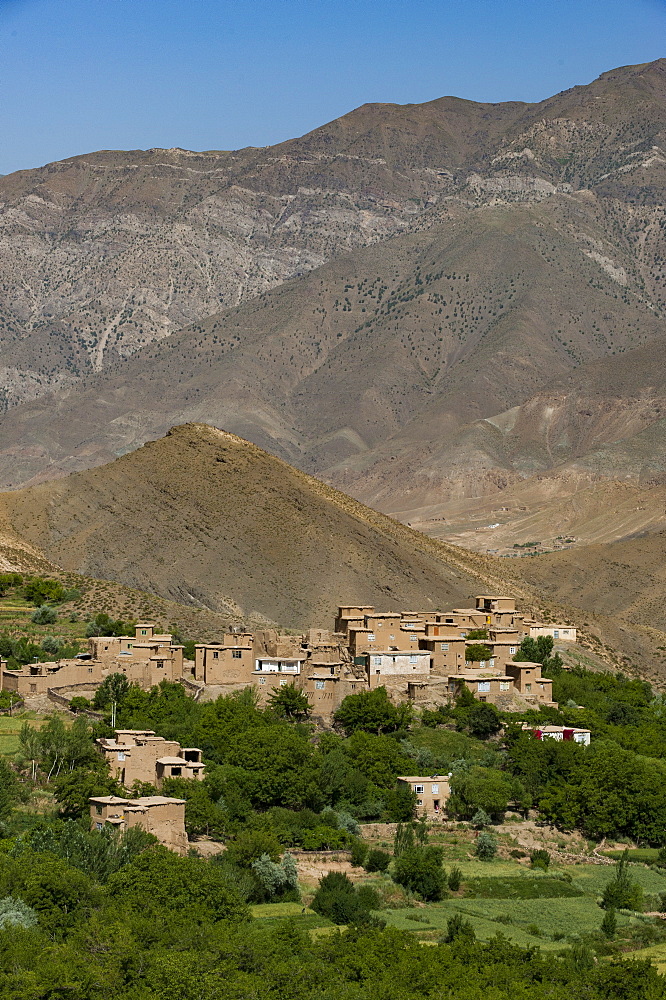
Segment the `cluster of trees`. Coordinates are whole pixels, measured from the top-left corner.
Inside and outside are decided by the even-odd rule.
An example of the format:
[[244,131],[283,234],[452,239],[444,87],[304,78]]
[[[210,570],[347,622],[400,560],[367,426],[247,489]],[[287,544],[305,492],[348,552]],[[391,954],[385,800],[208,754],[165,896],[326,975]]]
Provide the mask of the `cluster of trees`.
[[75,824],[60,824],[2,842],[0,853],[0,929],[4,930],[0,952],[0,994],[18,1000],[65,996],[80,1000],[231,1000],[242,997],[280,997],[289,1000],[369,1000],[390,996],[406,1000],[437,1000],[445,995],[471,999],[487,995],[497,1000],[562,1000],[575,994],[593,1000],[665,1000],[666,982],[648,962],[592,963],[589,956],[573,949],[560,954],[517,948],[499,934],[488,942],[476,942],[469,923],[453,916],[439,942],[426,949],[413,935],[384,927],[374,914],[377,900],[372,888],[356,888],[344,874],[324,877],[312,903],[316,911],[349,928],[341,933],[313,937],[291,921],[272,921],[267,925],[252,919],[245,897],[246,872],[253,871],[264,884],[284,877],[274,872],[275,862],[264,856],[236,873],[225,859],[180,858],[160,847],[108,835],[77,833]]

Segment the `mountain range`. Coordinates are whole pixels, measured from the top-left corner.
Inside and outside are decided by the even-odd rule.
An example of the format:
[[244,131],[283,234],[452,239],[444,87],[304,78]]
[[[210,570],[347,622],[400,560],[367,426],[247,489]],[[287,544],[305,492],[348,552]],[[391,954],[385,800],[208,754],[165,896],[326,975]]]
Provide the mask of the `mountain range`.
[[199,153],[175,150],[94,153],[0,178],[0,338],[5,408],[0,424],[0,487],[12,490],[107,462],[185,422],[209,423],[244,438],[384,512],[475,549],[504,551],[534,539],[551,546],[609,541],[664,527],[664,410],[665,273],[666,60],[616,70],[537,104],[481,104],[447,97],[421,105],[367,105],[299,139],[268,148]]

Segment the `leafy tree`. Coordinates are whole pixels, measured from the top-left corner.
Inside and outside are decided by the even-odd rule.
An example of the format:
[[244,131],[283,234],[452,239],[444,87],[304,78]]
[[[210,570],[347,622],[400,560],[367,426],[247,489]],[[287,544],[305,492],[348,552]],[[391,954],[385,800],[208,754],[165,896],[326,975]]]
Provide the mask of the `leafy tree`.
[[[185,824],[188,835],[193,836],[215,833],[222,834],[225,828],[225,815],[223,810],[210,800],[207,787],[202,781],[179,778],[168,778],[163,781],[162,791],[164,795],[185,799]],[[140,790],[140,794],[154,794],[154,792],[147,792]]]
[[293,682],[277,689],[268,697],[268,704],[278,717],[293,721],[302,721],[308,718],[311,713],[312,706],[306,693],[298,689]]
[[122,705],[130,690],[131,685],[126,675],[120,672],[116,672],[106,677],[95,693],[93,703],[96,710],[103,710],[109,707],[114,702],[118,705]]
[[5,930],[16,927],[20,928],[27,929],[36,925],[38,921],[37,915],[35,911],[20,899],[11,896],[0,899],[0,930]]
[[462,872],[460,868],[456,866],[454,866],[449,873],[448,880],[448,888],[453,892],[457,892],[460,888],[462,880]]
[[175,913],[193,906],[205,907],[216,920],[226,919],[240,921],[247,919],[248,912],[238,892],[225,875],[223,868],[202,860],[189,857],[179,857],[165,848],[159,847],[144,852],[109,878],[107,888],[110,896],[141,912],[148,907],[160,907]]
[[45,605],[51,602],[57,602],[62,601],[65,593],[64,587],[56,580],[35,577],[30,579],[25,583],[24,590],[24,595],[25,599],[36,605]]
[[456,714],[462,724],[474,738],[485,739],[499,731],[502,725],[501,715],[494,705],[488,703],[476,702],[474,705],[464,710],[464,713],[457,712]]
[[466,818],[473,817],[477,810],[481,809],[492,817],[500,817],[505,811],[515,789],[515,781],[503,772],[494,769],[475,766],[470,771],[454,773],[451,782],[451,795],[447,804],[449,811]]
[[616,935],[617,924],[616,913],[614,907],[609,907],[605,913],[601,925],[601,929],[604,935],[611,941]]
[[134,636],[136,622],[126,622],[120,619],[112,619],[107,613],[101,612],[96,615],[92,620],[87,623],[85,631],[86,637],[105,637]]
[[488,826],[492,823],[492,819],[488,813],[483,809],[479,807],[474,814],[471,821],[472,825],[476,828],[482,828]]
[[442,898],[446,889],[446,874],[442,867],[442,848],[433,846],[411,848],[404,850],[394,863],[393,874],[394,881],[408,889],[419,894],[425,901],[436,901]]
[[601,905],[605,910],[616,909],[623,909],[640,910],[642,905],[642,889],[639,883],[631,881],[629,874],[629,859],[628,852],[626,849],[616,865],[614,877],[608,882],[603,891]]
[[342,729],[349,736],[360,730],[377,734],[394,732],[407,728],[412,719],[412,707],[408,702],[395,706],[389,698],[385,688],[381,686],[371,691],[347,696],[334,714],[334,723]]
[[49,605],[45,604],[41,604],[30,616],[32,622],[41,625],[52,624],[56,622],[58,617],[57,611]]
[[382,872],[388,869],[391,859],[390,853],[389,853],[377,848],[369,850],[364,865],[365,870],[369,872]]
[[276,724],[240,733],[226,751],[226,762],[236,767],[236,773],[240,788],[255,807],[263,808],[278,805],[296,809],[321,804],[321,794],[318,782],[318,761],[315,749],[305,735],[283,724]]
[[293,900],[299,900],[297,870],[291,854],[285,854],[281,862],[276,862],[267,854],[263,854],[251,863],[251,868],[260,886],[262,899],[259,901],[268,900],[273,900],[289,898]]
[[351,844],[350,849],[350,862],[353,867],[362,867],[368,854],[368,845],[359,839],[354,839]]
[[489,660],[492,655],[492,649],[485,644],[473,643],[466,647],[465,654],[466,661],[475,662],[483,662]]
[[467,939],[470,943],[474,942],[476,937],[475,932],[471,923],[463,918],[460,913],[456,913],[451,917],[447,919],[447,929],[444,937],[444,941],[450,944],[462,938]]
[[488,640],[489,636],[488,630],[484,628],[480,628],[476,629],[472,629],[467,632],[466,639],[469,641],[475,641]]
[[371,910],[379,907],[379,899],[374,891],[356,889],[351,881],[344,873],[330,872],[321,879],[311,905],[312,910],[340,925],[371,923]]
[[497,842],[494,836],[490,832],[483,830],[477,839],[476,848],[475,852],[478,858],[483,861],[489,861],[493,859],[497,852]]
[[89,798],[104,795],[124,795],[124,789],[114,780],[110,778],[105,764],[100,759],[100,766],[96,769],[92,769],[90,765],[65,772],[55,779],[54,784],[55,797],[60,806],[60,812],[63,817],[75,819],[89,814]]
[[545,849],[537,849],[530,853],[531,868],[540,868],[545,870],[549,867],[551,858],[550,853]]
[[0,821],[5,822],[10,818],[13,807],[18,799],[18,786],[16,777],[8,762],[4,757],[0,757]]
[[251,830],[243,830],[235,840],[228,844],[227,853],[230,860],[241,867],[249,868],[258,857],[266,856],[275,863],[281,856],[281,845],[273,832],[262,830]]

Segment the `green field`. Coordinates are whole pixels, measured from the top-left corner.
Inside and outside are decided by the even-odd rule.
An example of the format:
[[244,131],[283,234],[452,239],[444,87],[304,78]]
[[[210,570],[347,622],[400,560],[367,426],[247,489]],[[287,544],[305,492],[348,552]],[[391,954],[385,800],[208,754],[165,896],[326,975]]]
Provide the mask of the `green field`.
[[320,931],[324,929],[333,929],[335,925],[326,918],[321,916],[301,903],[291,902],[256,904],[250,907],[252,915],[259,923],[270,924],[275,921],[292,918],[297,921],[299,927],[309,931]]
[[25,720],[27,721],[38,728],[46,717],[30,710],[14,716],[4,715],[0,715],[0,755],[14,755],[18,750],[18,734]]
[[[587,894],[595,896],[600,896],[609,880],[614,876],[615,866],[587,865],[573,866],[570,870],[573,877],[573,884]],[[632,881],[639,883],[646,893],[657,893],[666,892],[666,874],[662,874],[640,864],[632,864],[629,869],[629,874]]]
[[[594,900],[588,897],[516,900],[514,899],[463,899],[453,898],[418,908],[389,911],[383,910],[380,915],[390,926],[419,933],[432,932],[434,937],[445,932],[448,919],[458,912],[471,923],[478,939],[487,940],[500,932],[520,946],[538,946],[544,949],[560,949],[568,944],[566,939],[580,934],[599,930],[604,914]],[[618,925],[626,924],[632,919],[618,914]],[[565,936],[559,940],[552,939],[556,934]],[[418,922],[413,919],[414,915],[419,916]]]

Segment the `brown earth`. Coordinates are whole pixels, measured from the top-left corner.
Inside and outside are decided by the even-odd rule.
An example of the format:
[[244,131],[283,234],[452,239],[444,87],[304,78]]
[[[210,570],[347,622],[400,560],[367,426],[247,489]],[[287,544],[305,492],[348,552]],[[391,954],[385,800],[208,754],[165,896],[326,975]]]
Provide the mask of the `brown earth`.
[[[516,507],[529,506],[540,476],[550,476],[553,504],[561,504],[586,481],[629,482],[641,489],[658,486],[666,468],[662,438],[665,252],[663,203],[666,60],[620,69],[538,104],[481,105],[450,98],[414,106],[368,105],[304,137],[269,149],[195,154],[180,150],[97,153],[0,179],[1,220],[6,232],[0,262],[0,299],[4,280],[7,316],[1,331],[7,401],[33,400],[9,409],[1,423],[0,482],[7,489],[106,462],[183,421],[208,422],[237,433],[382,510],[428,525],[431,507],[448,518],[447,505],[514,494]],[[566,529],[584,541],[611,538],[658,525],[660,514],[615,519],[609,492],[607,524],[585,526],[600,515],[591,510]],[[488,547],[513,545],[535,526],[512,522]],[[451,535],[468,545],[476,514],[462,512]]]
[[609,666],[640,674],[661,688],[665,680],[666,622],[663,611],[663,558],[660,534],[613,546],[599,546],[525,559],[503,559],[474,553],[427,536],[363,505],[239,438],[203,425],[187,425],[174,428],[166,437],[104,466],[23,490],[0,494],[0,524],[15,553],[42,553],[39,568],[56,565],[73,586],[84,573],[86,613],[113,603],[123,617],[149,616],[168,625],[175,620],[192,639],[211,638],[234,620],[255,627],[270,621],[288,627],[330,627],[337,604],[358,601],[386,609],[430,609],[468,606],[476,592],[512,593],[525,611],[547,621],[569,622],[578,626],[580,642],[575,659],[588,650],[591,667]]

